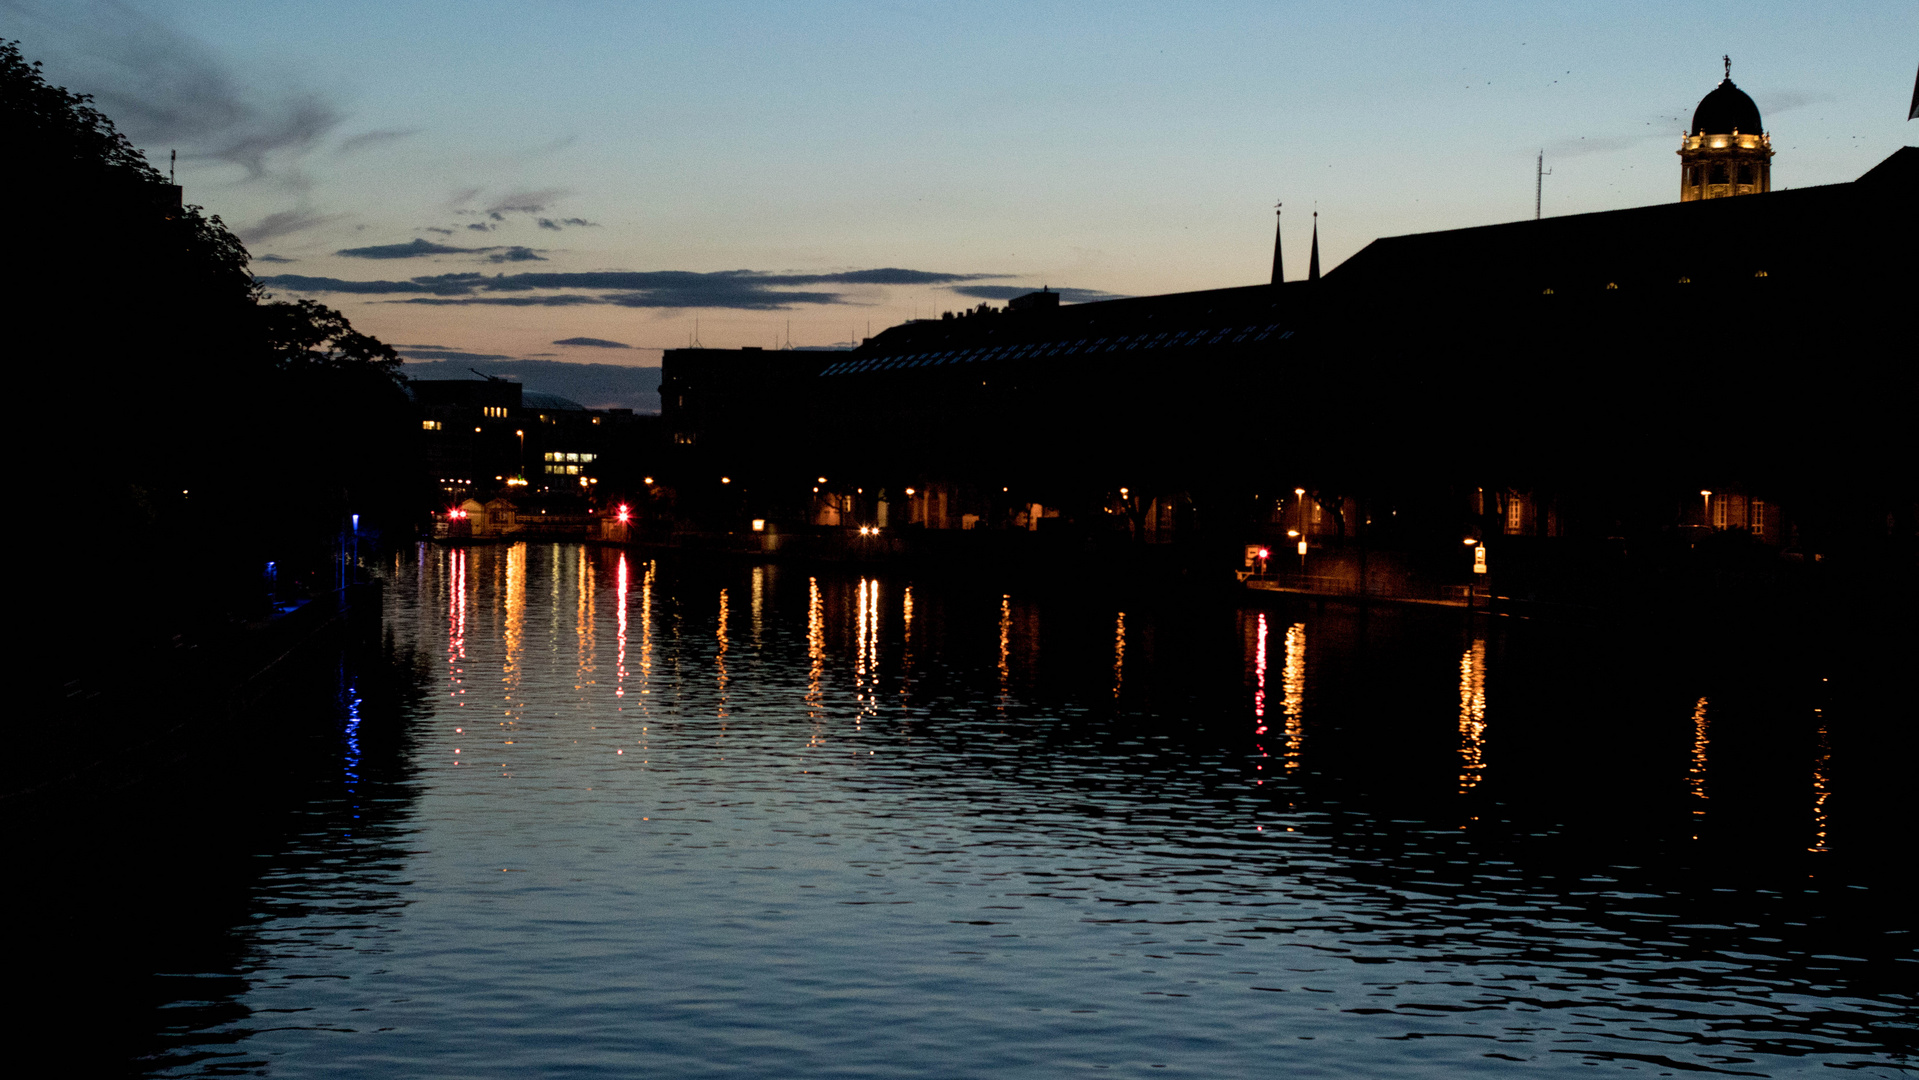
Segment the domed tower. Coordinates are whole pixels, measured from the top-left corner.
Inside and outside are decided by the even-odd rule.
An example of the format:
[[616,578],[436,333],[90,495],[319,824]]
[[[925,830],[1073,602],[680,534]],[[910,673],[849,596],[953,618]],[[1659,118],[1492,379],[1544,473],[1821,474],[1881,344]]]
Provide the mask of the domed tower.
[[1698,105],[1678,153],[1682,160],[1682,202],[1770,191],[1770,162],[1774,154],[1767,134],[1763,131],[1757,105],[1730,80],[1730,58],[1725,57],[1726,77]]

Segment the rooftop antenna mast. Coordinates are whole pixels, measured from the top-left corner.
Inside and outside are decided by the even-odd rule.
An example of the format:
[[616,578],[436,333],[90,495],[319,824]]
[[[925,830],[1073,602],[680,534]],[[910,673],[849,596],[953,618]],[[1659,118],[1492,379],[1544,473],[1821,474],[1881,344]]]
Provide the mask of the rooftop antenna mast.
[[690,347],[695,348],[701,348],[704,346],[700,343],[699,336],[699,320],[696,316],[695,325],[690,342]]
[[1538,154],[1536,161],[1535,219],[1541,220],[1543,189],[1543,177],[1551,174],[1551,170],[1543,170],[1543,148]]
[[1278,285],[1283,283],[1283,264],[1280,225],[1281,221],[1281,208],[1284,204],[1276,201],[1275,206],[1276,219],[1274,248],[1271,284]]
[[169,169],[169,184],[177,186],[175,174],[175,169],[177,162],[177,149],[170,150]]

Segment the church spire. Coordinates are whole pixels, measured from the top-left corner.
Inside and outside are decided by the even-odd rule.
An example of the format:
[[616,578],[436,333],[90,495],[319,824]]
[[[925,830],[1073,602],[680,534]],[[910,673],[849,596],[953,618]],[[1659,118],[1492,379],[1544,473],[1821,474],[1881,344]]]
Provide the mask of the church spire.
[[1308,281],[1317,281],[1320,276],[1320,267],[1319,246],[1317,232],[1317,212],[1315,209],[1313,216],[1312,240],[1308,276]]
[[1276,219],[1275,236],[1272,269],[1272,284],[1278,285],[1284,282],[1280,221],[1279,220],[1281,203],[1275,203]]

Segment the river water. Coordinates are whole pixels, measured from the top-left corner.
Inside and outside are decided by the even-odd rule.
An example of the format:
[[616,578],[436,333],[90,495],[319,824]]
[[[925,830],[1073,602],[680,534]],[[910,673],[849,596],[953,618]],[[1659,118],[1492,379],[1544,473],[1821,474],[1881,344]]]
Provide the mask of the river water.
[[291,790],[295,811],[237,879],[216,947],[168,953],[138,1069],[153,1075],[771,1077],[1680,1075],[1911,1075],[1919,953],[1899,877],[1913,863],[1905,768],[1911,707],[1889,708],[1888,665],[1809,627],[1750,633],[1671,627],[1571,629],[1436,611],[1110,599],[798,568],[688,565],[574,544],[407,549],[385,566],[385,646],[348,656],[317,701],[330,733],[304,750],[325,759]]

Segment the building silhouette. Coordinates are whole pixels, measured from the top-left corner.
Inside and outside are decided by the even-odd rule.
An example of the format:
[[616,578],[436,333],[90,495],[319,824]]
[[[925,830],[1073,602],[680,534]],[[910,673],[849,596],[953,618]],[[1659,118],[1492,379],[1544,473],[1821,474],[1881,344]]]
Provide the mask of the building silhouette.
[[1758,110],[1728,81],[1701,105],[1702,124],[1755,140],[1747,159],[1725,154],[1726,186],[1704,177],[1707,195],[1662,205],[1379,239],[1319,279],[1070,305],[1048,292],[892,327],[844,353],[670,349],[664,356],[662,424],[673,442],[665,476],[690,527],[724,532],[760,519],[782,529],[1006,530],[1187,547],[1195,562],[1234,560],[1245,544],[1289,545],[1288,533],[1306,533],[1316,550],[1358,546],[1416,576],[1464,573],[1462,537],[1492,545],[1506,587],[1545,595],[1615,578],[1625,556],[1717,533],[1806,560],[1912,542],[1914,490],[1904,414],[1913,394],[1912,339],[1899,317],[1919,287],[1913,259],[1919,150],[1906,147],[1854,182],[1768,193],[1764,170],[1752,173],[1753,198],[1720,199],[1768,146],[1737,109]]

